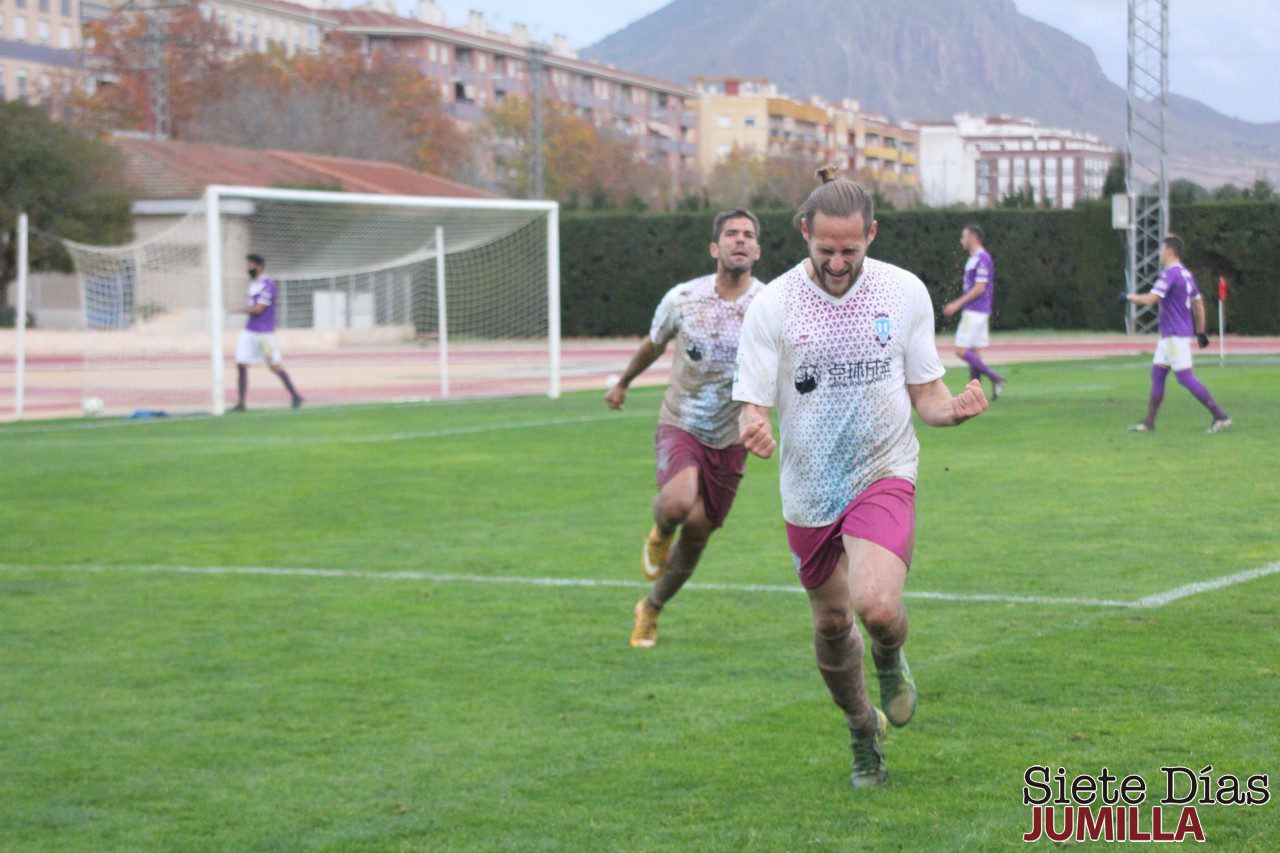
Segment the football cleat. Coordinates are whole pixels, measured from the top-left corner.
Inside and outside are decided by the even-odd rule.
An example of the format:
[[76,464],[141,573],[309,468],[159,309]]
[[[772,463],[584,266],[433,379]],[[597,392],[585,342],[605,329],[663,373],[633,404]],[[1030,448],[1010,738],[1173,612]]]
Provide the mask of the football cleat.
[[656,524],[647,536],[642,555],[642,570],[645,577],[650,580],[655,580],[663,574],[675,536],[675,531],[663,537]]
[[1003,379],[993,381],[992,386],[992,401],[998,400],[1004,392],[1007,380]]
[[642,648],[652,647],[656,644],[657,622],[660,610],[653,608],[646,596],[637,603],[634,610],[635,618],[635,624],[630,641],[631,647]]
[[1131,425],[1127,428],[1127,432],[1153,432],[1155,427],[1149,426],[1144,422]]
[[1206,432],[1212,434],[1222,432],[1229,428],[1234,424],[1230,417],[1222,419],[1215,419]]
[[883,752],[883,741],[887,733],[887,719],[882,711],[875,709],[877,720],[875,731],[869,735],[853,734],[851,746],[854,758],[850,782],[854,788],[874,787],[883,784],[887,778],[888,772]]
[[903,652],[899,648],[897,656],[897,666],[881,670],[877,663],[877,674],[880,686],[880,694],[881,706],[888,720],[896,727],[903,727],[913,718],[918,702],[918,692]]

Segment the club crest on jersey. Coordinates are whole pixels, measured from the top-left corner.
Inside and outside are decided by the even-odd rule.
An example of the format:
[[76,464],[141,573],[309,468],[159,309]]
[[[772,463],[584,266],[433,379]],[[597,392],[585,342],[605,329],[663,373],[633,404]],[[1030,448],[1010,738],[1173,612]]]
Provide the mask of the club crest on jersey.
[[887,345],[891,338],[892,323],[887,314],[881,313],[874,318],[873,327],[879,343],[883,347]]

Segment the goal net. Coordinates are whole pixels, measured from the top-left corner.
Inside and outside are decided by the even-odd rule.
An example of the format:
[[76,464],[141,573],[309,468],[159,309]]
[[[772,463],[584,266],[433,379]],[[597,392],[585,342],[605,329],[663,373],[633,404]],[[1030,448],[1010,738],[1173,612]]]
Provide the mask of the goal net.
[[[247,254],[263,256],[266,276],[276,281],[275,333],[284,368],[308,404],[402,401],[457,396],[560,395],[558,208],[551,202],[451,199],[236,187],[210,187],[204,200],[186,210],[173,203],[142,205],[136,218],[139,240],[123,247],[97,247],[67,242],[80,284],[85,332],[84,398],[108,413],[222,411],[237,399],[236,352],[247,316],[228,310],[248,305]],[[249,366],[248,407],[288,406],[291,398],[266,367]]]

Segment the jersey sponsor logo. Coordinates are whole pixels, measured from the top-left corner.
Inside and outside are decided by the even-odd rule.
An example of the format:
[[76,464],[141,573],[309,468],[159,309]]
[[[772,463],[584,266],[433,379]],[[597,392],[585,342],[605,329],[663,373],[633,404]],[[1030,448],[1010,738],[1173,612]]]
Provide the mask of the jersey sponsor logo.
[[875,318],[873,325],[879,343],[882,348],[888,345],[891,338],[892,324],[888,315],[884,313],[878,313]]
[[880,359],[862,359],[832,363],[824,366],[807,361],[798,366],[793,379],[796,390],[803,395],[812,392],[821,384],[835,388],[843,388],[873,384],[889,377],[892,369],[892,360],[888,358]]
[[689,359],[694,362],[701,361],[704,354],[697,342],[690,341],[686,346],[685,352]]
[[817,388],[819,376],[821,372],[819,366],[806,361],[798,367],[794,379],[794,384],[797,391],[801,394],[808,394]]

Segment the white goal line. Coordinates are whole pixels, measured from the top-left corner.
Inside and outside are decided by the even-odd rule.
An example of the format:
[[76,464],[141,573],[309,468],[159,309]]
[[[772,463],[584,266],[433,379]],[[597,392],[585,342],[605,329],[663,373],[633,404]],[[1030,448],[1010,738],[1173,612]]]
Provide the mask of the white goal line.
[[[348,569],[294,568],[251,566],[176,566],[156,565],[122,566],[87,564],[0,564],[0,570],[54,570],[96,573],[117,572],[145,572],[196,575],[232,575],[294,577],[316,577],[389,581],[405,581],[575,588],[622,588],[649,589],[651,584],[633,580],[598,578],[567,578],[481,575],[411,571],[378,572]],[[905,598],[959,602],[1051,605],[1124,609],[1155,609],[1174,601],[1280,573],[1280,561],[1263,566],[1200,582],[1192,583],[1130,601],[1071,597],[1054,597],[906,590]],[[728,584],[690,582],[683,588],[698,591],[797,594],[805,591],[798,585]]]

